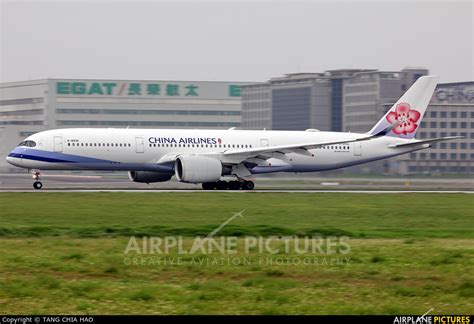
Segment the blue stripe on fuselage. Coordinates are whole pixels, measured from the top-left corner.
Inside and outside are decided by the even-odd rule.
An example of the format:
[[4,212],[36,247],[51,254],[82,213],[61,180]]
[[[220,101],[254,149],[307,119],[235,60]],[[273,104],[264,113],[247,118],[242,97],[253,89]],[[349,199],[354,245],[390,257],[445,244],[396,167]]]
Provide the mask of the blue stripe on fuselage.
[[61,152],[53,152],[34,149],[22,147],[17,147],[7,156],[18,158],[40,161],[54,163],[119,163],[114,161],[108,160],[99,159],[76,155],[60,153]]
[[44,151],[23,147],[17,147],[7,156],[27,160],[70,165],[72,169],[97,170],[135,171],[152,171],[170,173],[174,173],[174,164],[172,163],[161,164],[151,163],[127,163],[93,158],[57,152]]

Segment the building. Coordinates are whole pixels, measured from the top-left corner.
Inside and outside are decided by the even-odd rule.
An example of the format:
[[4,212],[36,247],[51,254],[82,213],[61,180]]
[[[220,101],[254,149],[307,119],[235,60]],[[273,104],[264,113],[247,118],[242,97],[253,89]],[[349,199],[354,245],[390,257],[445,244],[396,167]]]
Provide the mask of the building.
[[274,78],[266,82],[242,86],[242,127],[248,129],[298,130],[312,129],[327,130],[340,130],[340,116],[335,118],[332,113],[338,111],[332,107],[332,102],[336,103],[331,96],[333,84],[342,78],[332,79],[330,73],[296,73]]
[[414,69],[410,68],[397,72],[385,72],[367,69],[350,69],[330,70],[323,73],[302,73],[288,74],[282,77],[273,78],[266,82],[242,86],[242,127],[249,129],[302,130],[313,128],[325,131],[367,131],[377,122],[376,118],[382,113],[384,108],[383,104],[398,98],[419,76],[428,74],[427,69]]
[[416,137],[420,139],[450,136],[463,136],[463,139],[456,140],[434,144],[432,148],[397,157],[394,164],[395,171],[403,174],[418,173],[453,173],[474,174],[474,81],[466,82],[439,84],[436,90],[421,124]]
[[[101,80],[44,79],[44,80],[4,83],[0,84],[0,156],[5,156],[23,139],[32,134],[46,129],[84,127],[183,128],[228,128],[241,126],[241,103],[240,86],[247,83],[235,82],[171,81]],[[4,158],[0,158],[0,169],[9,166]]]

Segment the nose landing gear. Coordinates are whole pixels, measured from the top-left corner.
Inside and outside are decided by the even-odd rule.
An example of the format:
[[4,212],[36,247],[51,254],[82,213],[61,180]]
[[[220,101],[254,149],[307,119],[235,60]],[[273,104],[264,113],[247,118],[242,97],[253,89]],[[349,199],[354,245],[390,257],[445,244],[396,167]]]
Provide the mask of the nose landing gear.
[[41,174],[39,170],[35,170],[33,175],[32,178],[36,181],[33,184],[33,188],[38,190],[42,188],[42,182],[40,180],[40,176]]

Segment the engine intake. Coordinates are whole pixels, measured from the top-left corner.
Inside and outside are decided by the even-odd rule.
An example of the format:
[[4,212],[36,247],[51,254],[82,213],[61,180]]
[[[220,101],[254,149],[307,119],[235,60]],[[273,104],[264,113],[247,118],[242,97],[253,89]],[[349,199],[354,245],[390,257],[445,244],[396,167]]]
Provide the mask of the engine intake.
[[147,183],[162,182],[170,180],[173,174],[150,171],[129,171],[128,173],[130,181],[141,183]]
[[182,182],[197,183],[211,182],[218,181],[222,174],[223,168],[220,160],[213,158],[191,155],[180,155],[175,162],[175,173],[177,180]]

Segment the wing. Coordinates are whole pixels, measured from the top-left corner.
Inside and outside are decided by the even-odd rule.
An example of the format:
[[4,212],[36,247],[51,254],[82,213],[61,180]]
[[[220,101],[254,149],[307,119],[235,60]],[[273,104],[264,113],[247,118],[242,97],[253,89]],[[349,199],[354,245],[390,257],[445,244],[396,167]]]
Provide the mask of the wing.
[[234,150],[228,150],[222,153],[223,159],[225,161],[233,163],[238,163],[251,158],[258,158],[267,159],[271,157],[283,158],[287,153],[294,153],[311,156],[314,156],[309,150],[324,146],[350,143],[370,140],[380,136],[377,134],[375,135],[364,135],[348,140],[330,141],[295,144],[288,145],[268,146],[255,148]]
[[425,140],[421,140],[412,142],[404,143],[398,143],[390,145],[388,146],[392,148],[401,147],[414,146],[432,143],[451,140],[457,139],[464,138],[463,136],[453,136],[451,137],[444,137],[431,139]]

